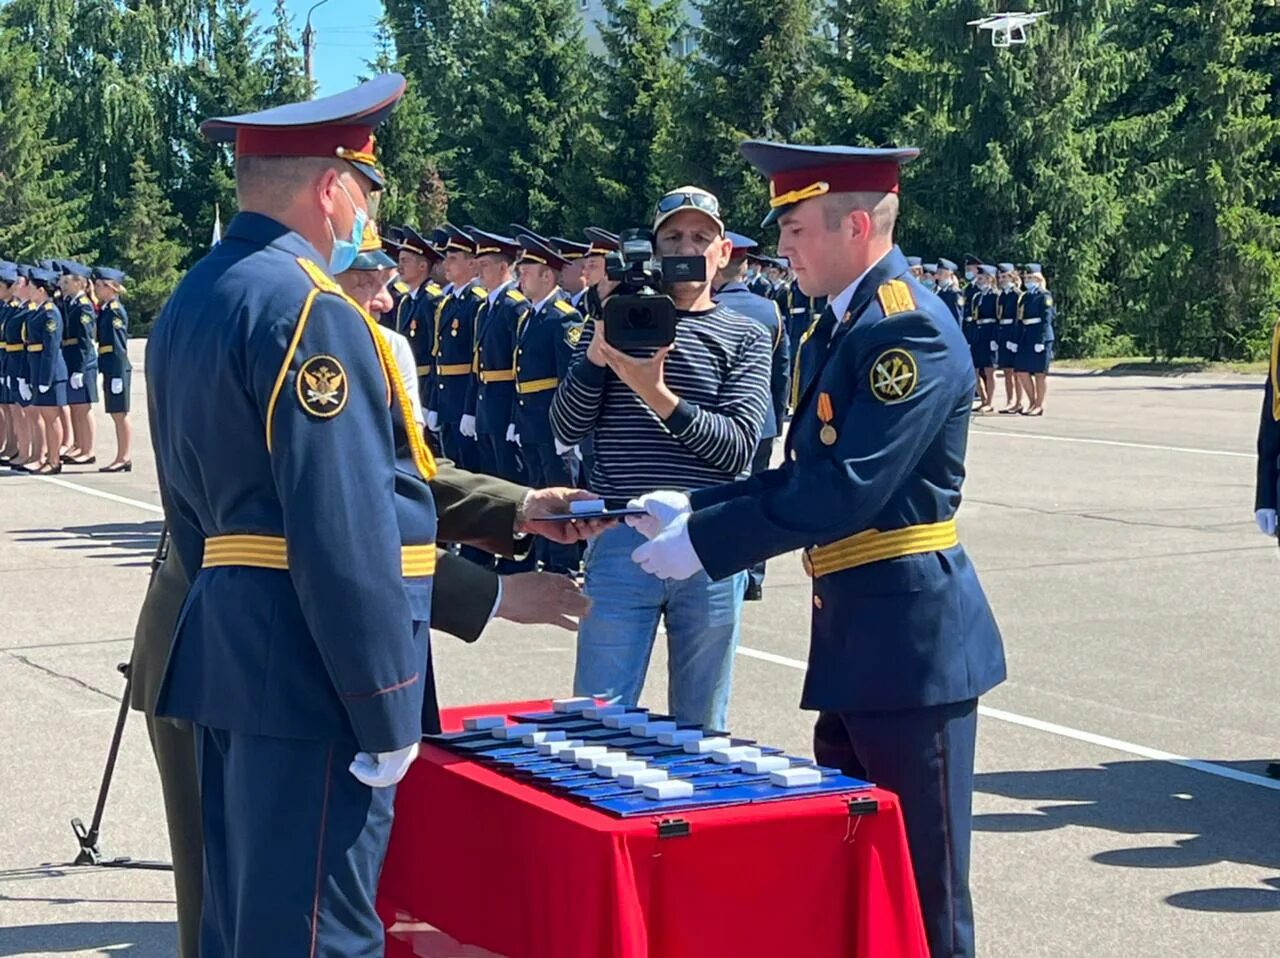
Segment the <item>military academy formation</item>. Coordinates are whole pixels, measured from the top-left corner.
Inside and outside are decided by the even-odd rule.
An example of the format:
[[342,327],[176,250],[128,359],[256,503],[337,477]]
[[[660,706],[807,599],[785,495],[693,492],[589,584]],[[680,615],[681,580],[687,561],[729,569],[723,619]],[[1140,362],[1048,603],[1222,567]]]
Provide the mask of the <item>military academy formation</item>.
[[0,327],[5,345],[0,364],[0,464],[13,471],[46,475],[60,474],[64,465],[90,466],[96,464],[92,407],[102,399],[116,429],[117,455],[101,472],[130,472],[128,421],[131,369],[128,353],[128,316],[119,296],[124,292],[125,273],[106,267],[91,268],[75,262],[48,259],[35,266],[0,261]]

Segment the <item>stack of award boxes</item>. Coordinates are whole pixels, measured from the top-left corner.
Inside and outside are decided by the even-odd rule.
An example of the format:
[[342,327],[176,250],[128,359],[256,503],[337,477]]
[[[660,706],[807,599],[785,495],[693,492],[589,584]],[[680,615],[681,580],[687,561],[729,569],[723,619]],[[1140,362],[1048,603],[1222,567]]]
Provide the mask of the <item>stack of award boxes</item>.
[[465,719],[463,731],[426,736],[425,741],[488,765],[502,773],[542,789],[622,817],[774,801],[868,789],[870,784],[755,742],[621,705],[599,705],[590,697],[554,700],[552,712],[489,715]]

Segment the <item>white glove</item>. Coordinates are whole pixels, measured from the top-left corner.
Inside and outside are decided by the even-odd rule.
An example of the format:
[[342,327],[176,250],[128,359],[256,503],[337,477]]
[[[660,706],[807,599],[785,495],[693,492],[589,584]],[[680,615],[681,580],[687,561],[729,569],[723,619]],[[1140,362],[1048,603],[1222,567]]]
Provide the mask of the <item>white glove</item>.
[[32,398],[31,390],[25,380],[19,379],[18,381],[21,398],[25,401],[30,401]]
[[686,580],[704,569],[691,543],[687,528],[689,514],[681,514],[655,538],[632,551],[632,559],[645,571],[662,579]]
[[84,387],[84,374],[78,372],[70,374],[70,387],[78,390]]
[[516,428],[514,423],[510,423],[506,433],[506,441],[510,442],[519,443],[519,438],[516,432]]
[[997,341],[990,341],[990,351],[998,351],[998,345]]
[[1255,511],[1255,521],[1260,531],[1265,535],[1274,537],[1277,533],[1277,511],[1274,509],[1260,509]]
[[627,524],[641,533],[647,539],[652,540],[681,516],[686,516],[692,511],[689,499],[686,494],[674,491],[661,490],[630,501],[627,507],[647,510],[647,515],[626,517]]
[[1012,342],[1006,342],[1006,346],[1010,352],[1015,353],[1018,351],[1018,347],[1016,343]]
[[365,752],[357,753],[349,768],[350,773],[364,784],[374,788],[384,788],[397,784],[405,775],[418,755],[419,744],[415,742],[411,745],[396,751],[370,754]]
[[1044,352],[1045,348],[1044,344],[1037,343],[1033,347],[1034,352],[1039,353]]
[[461,418],[459,428],[460,433],[465,437],[470,438],[476,438],[476,419],[474,415],[464,415]]
[[572,446],[564,444],[558,439],[554,439],[554,445],[557,456],[564,456],[572,452],[580,457],[577,446]]
[[427,412],[426,421],[427,428],[432,432],[439,432],[439,417],[437,411],[432,410]]
[[110,385],[111,393],[114,395],[119,395],[123,393],[124,386],[122,378],[112,378]]
[[43,394],[48,392],[50,387],[47,385],[39,385],[38,388],[39,393]]

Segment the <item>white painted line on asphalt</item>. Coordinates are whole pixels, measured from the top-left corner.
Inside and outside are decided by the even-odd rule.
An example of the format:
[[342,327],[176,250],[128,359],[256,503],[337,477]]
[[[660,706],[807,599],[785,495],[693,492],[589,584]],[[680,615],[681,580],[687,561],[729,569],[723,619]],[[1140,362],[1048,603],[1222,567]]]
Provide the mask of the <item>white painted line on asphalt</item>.
[[92,496],[142,509],[157,514],[163,515],[163,509],[159,506],[107,492],[87,486],[50,476],[32,476],[31,478]]
[[[979,714],[985,717],[1147,759],[1176,765],[1232,781],[1280,791],[1280,781],[1217,764],[1198,760],[1133,743],[1052,723],[987,706],[979,706]],[[807,664],[799,660],[740,646],[736,649],[739,655],[802,671],[807,668]]]
[[1026,432],[971,428],[970,435],[992,436],[1008,438],[1097,445],[1191,454],[1255,459],[1257,454],[1243,452],[1163,445],[1079,437],[1059,436]]

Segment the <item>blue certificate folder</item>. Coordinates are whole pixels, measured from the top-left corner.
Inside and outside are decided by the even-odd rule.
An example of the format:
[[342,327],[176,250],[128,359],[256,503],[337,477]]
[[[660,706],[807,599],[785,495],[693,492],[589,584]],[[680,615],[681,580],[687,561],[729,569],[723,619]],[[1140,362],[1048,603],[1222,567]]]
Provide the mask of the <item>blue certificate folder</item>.
[[[540,789],[622,818],[858,791],[872,786],[866,782],[842,775],[836,769],[822,768],[823,782],[812,786],[785,788],[772,785],[769,773],[747,773],[741,764],[718,764],[709,755],[685,752],[682,745],[665,745],[652,738],[633,735],[629,730],[606,727],[600,719],[588,719],[577,713],[537,712],[503,716],[517,723],[537,726],[540,731],[564,731],[566,738],[625,752],[667,772],[670,778],[690,781],[696,789],[691,797],[661,801],[646,799],[639,787],[631,788],[541,753],[517,740],[495,739],[489,730],[466,730],[424,736],[424,740],[480,763]],[[732,746],[757,746],[763,755],[781,755],[782,749],[760,746],[752,739],[730,738]],[[792,766],[813,765],[810,760],[790,756]],[[669,716],[649,713],[650,721],[673,721]],[[679,722],[681,729],[698,727]],[[711,735],[728,737],[726,733],[706,732]]]

